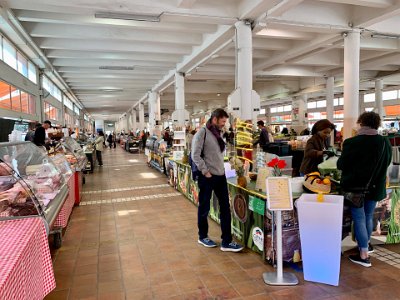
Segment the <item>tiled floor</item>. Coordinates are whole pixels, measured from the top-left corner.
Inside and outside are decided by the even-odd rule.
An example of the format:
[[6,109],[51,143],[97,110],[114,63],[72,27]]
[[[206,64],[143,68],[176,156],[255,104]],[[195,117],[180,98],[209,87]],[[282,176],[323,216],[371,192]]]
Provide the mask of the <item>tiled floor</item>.
[[[144,155],[130,154],[119,148],[114,150],[105,149],[104,155],[104,165],[102,169],[96,169],[94,174],[87,174],[82,206],[75,208],[64,238],[62,247],[53,253],[57,287],[46,299],[191,299],[265,299],[400,299],[400,270],[381,260],[372,257],[373,267],[368,269],[353,264],[343,257],[341,267],[340,286],[336,287],[303,281],[303,274],[290,268],[285,270],[296,273],[300,283],[297,287],[274,287],[265,285],[262,279],[262,274],[267,271],[274,271],[272,267],[263,263],[261,257],[249,251],[237,254],[221,252],[218,248],[208,249],[197,244],[196,207],[166,184],[166,176],[146,167]],[[210,221],[210,236],[219,241],[220,231],[219,226]],[[400,247],[396,246],[390,250],[399,253]]]

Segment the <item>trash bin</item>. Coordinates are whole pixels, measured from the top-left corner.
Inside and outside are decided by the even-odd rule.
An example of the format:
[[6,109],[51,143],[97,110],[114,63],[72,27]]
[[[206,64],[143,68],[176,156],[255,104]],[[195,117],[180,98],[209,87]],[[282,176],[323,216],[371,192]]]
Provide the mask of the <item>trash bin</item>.
[[339,282],[341,255],[342,221],[343,213],[343,196],[324,195],[324,202],[317,202],[317,194],[303,194],[296,202],[298,210],[299,224],[304,276],[305,280],[338,286]]

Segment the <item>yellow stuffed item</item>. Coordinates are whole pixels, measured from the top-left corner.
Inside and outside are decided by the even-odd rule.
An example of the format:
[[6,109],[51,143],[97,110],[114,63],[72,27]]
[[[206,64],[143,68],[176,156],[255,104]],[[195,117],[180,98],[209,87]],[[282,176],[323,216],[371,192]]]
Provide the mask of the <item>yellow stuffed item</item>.
[[325,178],[321,176],[319,172],[313,172],[305,175],[305,179],[303,185],[305,189],[310,191],[316,193],[328,194],[331,190],[331,182],[329,178]]

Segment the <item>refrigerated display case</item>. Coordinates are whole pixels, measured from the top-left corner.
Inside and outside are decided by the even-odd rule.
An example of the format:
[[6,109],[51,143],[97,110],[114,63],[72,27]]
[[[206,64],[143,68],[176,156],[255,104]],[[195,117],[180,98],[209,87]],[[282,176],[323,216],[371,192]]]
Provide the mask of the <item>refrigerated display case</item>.
[[69,170],[65,164],[61,170],[57,168],[52,159],[48,157],[46,151],[30,142],[16,142],[12,143],[0,143],[0,221],[17,218],[36,217],[43,218],[48,234],[55,234],[55,241],[61,244],[61,231],[55,226],[58,215],[64,204],[68,196],[68,188],[64,178],[68,175]]
[[81,200],[82,192],[82,187],[85,181],[83,171],[85,170],[87,162],[87,158],[85,152],[78,142],[70,137],[64,138],[64,140],[62,145],[66,152],[65,156],[70,163],[74,171],[74,183],[75,205],[79,205]]

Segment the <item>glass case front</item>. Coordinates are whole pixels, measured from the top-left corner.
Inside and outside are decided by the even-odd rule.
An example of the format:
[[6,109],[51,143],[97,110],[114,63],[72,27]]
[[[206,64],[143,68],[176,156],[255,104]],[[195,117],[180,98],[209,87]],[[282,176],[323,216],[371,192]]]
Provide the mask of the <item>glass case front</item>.
[[63,142],[62,144],[65,149],[66,153],[65,155],[68,161],[75,170],[83,170],[86,164],[86,156],[84,151],[77,141],[70,137],[66,137]]
[[60,171],[51,159],[47,155],[46,151],[30,142],[17,142],[15,143],[0,143],[0,218],[18,216],[41,215],[47,211],[53,211],[51,203],[62,201],[54,201],[65,187],[65,181]]

